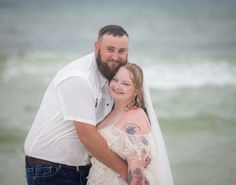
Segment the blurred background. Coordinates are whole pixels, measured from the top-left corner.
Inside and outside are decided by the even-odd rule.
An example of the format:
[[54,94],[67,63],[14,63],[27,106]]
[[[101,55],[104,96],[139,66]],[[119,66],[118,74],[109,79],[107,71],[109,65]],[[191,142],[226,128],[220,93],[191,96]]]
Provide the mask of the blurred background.
[[85,1],[81,0],[0,0],[0,165],[0,185],[26,184],[24,166],[24,140],[41,102],[44,93],[50,81],[58,70],[72,61],[93,51],[98,30],[108,24],[118,24],[125,28],[129,34],[130,40],[129,60],[142,66],[151,91],[151,95],[162,131],[169,157],[175,185],[236,185],[236,144],[236,12],[236,0],[230,0],[136,0],[123,0],[115,1],[101,0],[97,1],[89,0]]

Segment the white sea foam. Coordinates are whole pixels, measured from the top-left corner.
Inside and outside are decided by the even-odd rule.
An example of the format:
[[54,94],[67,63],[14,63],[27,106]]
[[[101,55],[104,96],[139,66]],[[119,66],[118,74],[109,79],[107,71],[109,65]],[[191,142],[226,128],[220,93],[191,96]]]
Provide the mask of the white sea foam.
[[157,89],[163,89],[184,88],[197,88],[203,86],[209,85],[218,86],[223,86],[227,85],[232,86],[236,86],[236,65],[229,62],[223,61],[214,63],[209,61],[193,63],[184,63],[180,64],[176,63],[160,63],[155,65],[149,66],[144,67],[144,73],[147,80],[148,85],[152,88]]
[[57,70],[76,58],[73,54],[62,54],[51,52],[38,52],[34,53],[28,54],[21,56],[13,56],[9,57],[3,70],[1,73],[0,78],[3,82],[8,82],[9,80],[17,78],[24,75],[27,76],[34,78],[40,77],[42,80],[47,81],[51,78],[53,74],[57,72]]
[[[229,62],[225,60],[217,61],[207,59],[195,58],[180,58],[174,57],[172,58],[158,58],[157,61],[159,62],[154,62],[153,58],[146,59],[146,61],[151,61],[148,63],[139,64],[143,68],[146,80],[149,87],[155,89],[159,89],[188,88],[197,88],[203,86],[209,85],[218,86],[223,86],[227,85],[232,86],[236,86],[236,66],[233,62]],[[9,80],[17,78],[23,75],[29,76],[33,78],[41,78],[48,82],[49,78],[51,78],[57,71],[59,69],[72,61],[77,58],[75,55],[71,54],[66,55],[62,54],[50,53],[36,53],[23,56],[16,56],[10,57],[6,63],[5,67],[1,76],[2,81],[6,82]],[[131,61],[137,61],[139,60],[131,59]]]

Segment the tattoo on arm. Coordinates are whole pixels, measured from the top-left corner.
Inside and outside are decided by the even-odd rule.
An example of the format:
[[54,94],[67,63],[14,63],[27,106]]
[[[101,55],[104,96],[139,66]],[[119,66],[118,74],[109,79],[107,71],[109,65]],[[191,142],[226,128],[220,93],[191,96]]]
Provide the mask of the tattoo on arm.
[[140,127],[137,125],[133,123],[129,123],[127,124],[123,127],[128,135],[130,141],[134,144],[135,142],[135,137],[132,136],[135,134],[139,129],[140,131]]
[[133,179],[132,171],[130,169],[128,172],[128,181],[130,185]]
[[146,139],[147,138],[143,136],[143,144],[145,145],[149,145],[149,141]]
[[129,123],[124,126],[124,127],[127,133],[130,134],[134,135],[137,131],[138,130],[136,129],[141,130],[139,126],[133,123]]
[[144,177],[140,168],[136,168],[133,172],[134,173],[135,181],[135,185],[143,185],[144,183]]

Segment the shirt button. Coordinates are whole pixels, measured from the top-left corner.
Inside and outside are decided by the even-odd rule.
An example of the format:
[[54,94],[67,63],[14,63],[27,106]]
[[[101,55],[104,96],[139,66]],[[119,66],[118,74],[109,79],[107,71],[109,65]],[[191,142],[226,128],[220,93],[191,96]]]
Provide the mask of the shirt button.
[[109,106],[109,104],[106,105]]

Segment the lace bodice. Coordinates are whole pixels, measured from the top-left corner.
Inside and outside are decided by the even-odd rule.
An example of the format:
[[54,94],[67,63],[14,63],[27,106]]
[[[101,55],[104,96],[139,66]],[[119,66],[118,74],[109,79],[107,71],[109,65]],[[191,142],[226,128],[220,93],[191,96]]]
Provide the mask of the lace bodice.
[[[145,160],[146,156],[150,156],[152,159],[153,153],[153,145],[151,133],[146,135],[136,135],[128,134],[113,126],[109,126],[109,127],[102,128],[98,131],[104,138],[107,142],[108,147],[116,153],[122,158],[125,160],[127,159],[127,156],[134,154],[138,155],[139,158]],[[120,178],[118,173],[115,172],[97,160],[96,160],[93,156],[91,160],[92,166],[89,173],[87,185],[128,185]],[[148,173],[148,170],[144,170],[147,171],[144,173]]]

